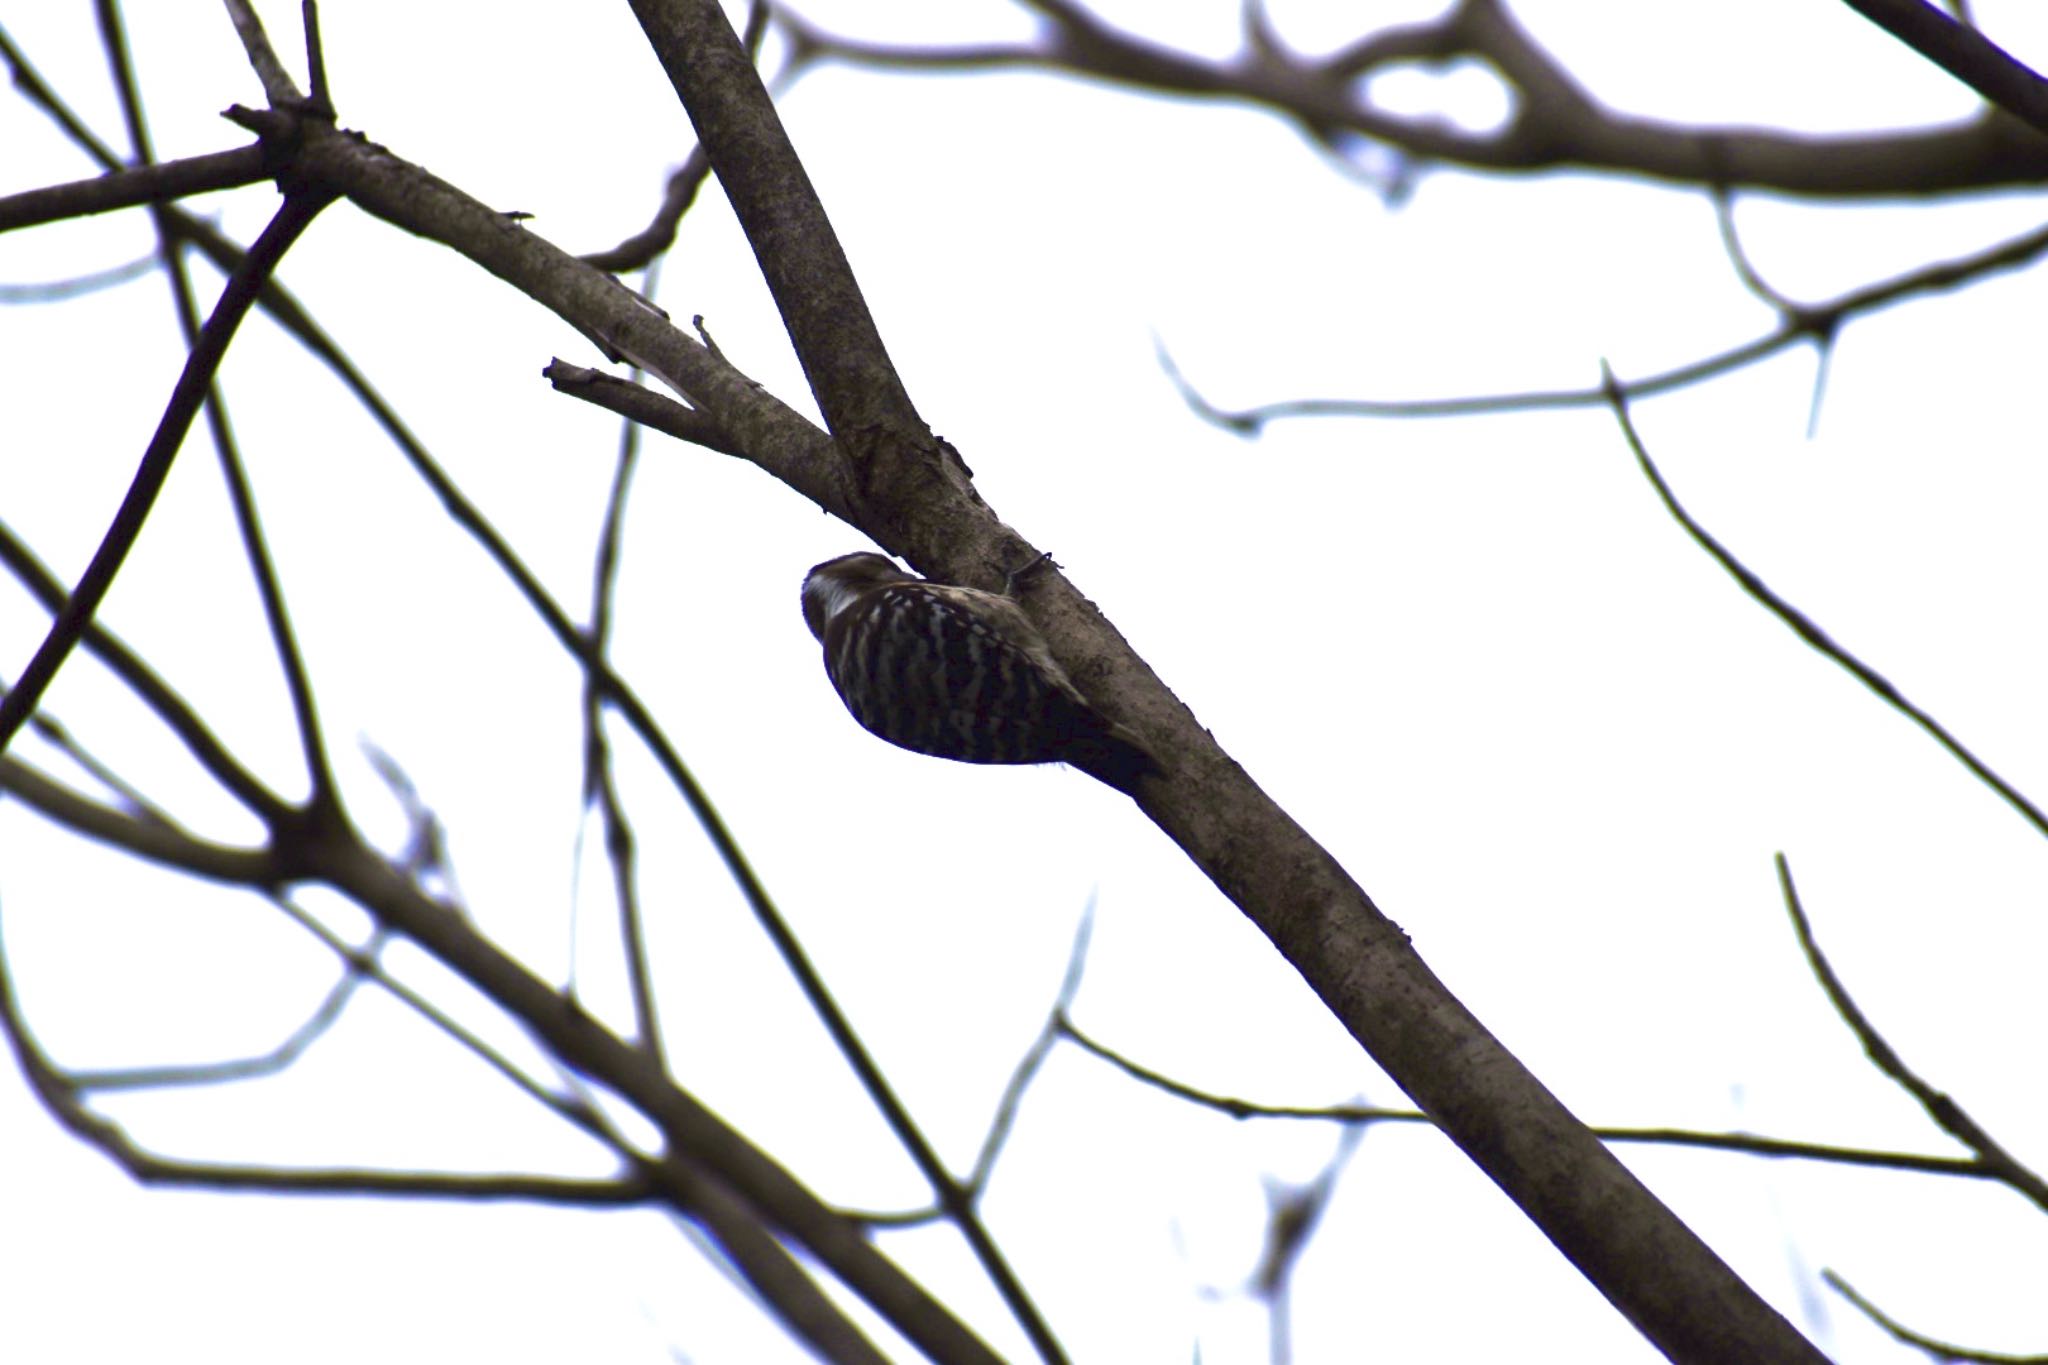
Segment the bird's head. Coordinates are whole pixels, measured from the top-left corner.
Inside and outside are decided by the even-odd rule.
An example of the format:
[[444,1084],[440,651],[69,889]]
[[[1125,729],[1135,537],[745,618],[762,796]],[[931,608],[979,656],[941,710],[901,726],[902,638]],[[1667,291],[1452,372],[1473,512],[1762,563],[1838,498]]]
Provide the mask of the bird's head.
[[871,552],[855,552],[816,565],[806,575],[802,591],[803,615],[815,637],[822,641],[828,623],[866,591],[889,583],[917,581],[914,576],[903,571],[885,556]]

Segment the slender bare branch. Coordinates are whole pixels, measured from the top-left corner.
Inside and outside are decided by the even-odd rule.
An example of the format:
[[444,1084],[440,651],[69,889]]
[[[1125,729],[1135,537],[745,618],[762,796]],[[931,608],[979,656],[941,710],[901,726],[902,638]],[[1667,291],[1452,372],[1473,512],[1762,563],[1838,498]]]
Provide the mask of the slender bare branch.
[[[308,100],[297,88],[271,43],[253,6],[246,0],[225,0],[227,11],[252,67],[264,90],[266,99],[274,106],[299,108],[307,106]],[[104,4],[111,0],[99,0]]]
[[[135,1088],[157,1084],[214,1083],[200,1068],[185,1069],[185,1074],[68,1072],[57,1066],[36,1040],[14,996],[11,969],[0,952],[0,1025],[22,1070],[45,1107],[66,1128],[108,1156],[140,1183],[156,1186],[288,1193],[426,1197],[468,1200],[510,1200],[588,1206],[611,1206],[648,1202],[653,1188],[642,1178],[591,1180],[566,1177],[423,1172],[340,1168],[297,1168],[189,1161],[155,1154],[134,1141],[119,1125],[93,1112],[83,1097],[92,1090]],[[353,972],[344,987],[359,979]]]
[[1858,1007],[1820,949],[1795,888],[1787,859],[1781,852],[1775,860],[1782,893],[1807,960],[1833,1007],[1854,1033],[1877,1068],[1907,1091],[1941,1128],[1978,1155],[1998,1179],[2048,1211],[2048,1182],[2017,1160],[1952,1098],[1934,1088],[1909,1068]]
[[356,993],[389,935],[381,926],[358,955],[344,959],[343,973],[303,1023],[271,1050],[257,1055],[198,1064],[94,1070],[68,1070],[64,1077],[74,1090],[93,1092],[203,1086],[264,1078],[278,1074],[297,1062],[311,1046],[330,1031]]
[[[204,769],[247,809],[267,821],[281,817],[287,805],[240,764],[182,696],[172,689],[117,637],[96,622],[86,626],[82,644],[86,651],[107,666],[173,733]],[[4,522],[0,522],[0,563],[53,615],[62,616],[70,597],[56,578]]]
[[247,269],[230,278],[185,365],[163,416],[123,500],[82,577],[16,684],[0,700],[0,751],[37,705],[61,664],[81,638],[143,526],[237,326],[255,300],[258,285],[329,200],[323,192],[289,194],[248,255]]
[[1039,1034],[1020,1059],[999,1098],[996,1109],[965,1185],[978,1199],[986,1190],[996,1163],[1012,1131],[1024,1097],[1060,1037],[1062,1022],[1077,996],[1082,981],[1093,927],[1095,904],[1092,894],[1080,918],[1062,982]]
[[1886,1314],[1834,1270],[1822,1269],[1822,1279],[1897,1341],[1921,1351],[1942,1362],[1972,1362],[1976,1365],[2048,1365],[2048,1354],[2008,1354],[1966,1348],[1913,1331]]
[[[603,694],[586,669],[581,711],[584,735],[584,808],[595,804],[603,824],[631,996],[638,1040],[662,1065],[666,1065],[638,887],[636,841],[615,777],[612,752],[603,726]],[[609,648],[625,510],[639,454],[640,425],[629,421],[621,424],[619,453],[594,560],[590,626],[586,636],[587,658],[603,660]]]
[[113,171],[97,177],[0,197],[0,232],[182,198],[261,182],[271,177],[267,159],[260,147],[251,146],[169,162]]
[[[1604,1142],[1687,1147],[1779,1159],[1792,1159],[1996,1181],[2001,1175],[1980,1159],[1846,1147],[1745,1134],[1669,1128],[1607,1125],[1591,1128]],[[1353,1104],[1298,1106],[1269,1104],[1208,1092],[1137,1062],[1095,1039],[1063,1015],[1058,1022],[1059,1035],[1135,1080],[1184,1101],[1240,1119],[1268,1119],[1327,1122],[1363,1127],[1378,1123],[1430,1124],[1429,1116],[1413,1109]]]
[[1837,643],[1814,621],[1776,593],[1686,511],[1651,459],[1630,418],[1627,398],[1609,371],[1605,375],[1608,398],[1627,443],[1668,513],[1739,585],[1812,648],[1841,667],[1882,700],[1923,729],[1978,780],[2001,797],[2044,837],[2048,837],[2048,815],[1969,750],[1932,716],[1905,698],[1891,682]]
[[268,850],[243,850],[200,840],[160,821],[115,811],[83,796],[13,756],[0,756],[0,790],[17,798],[56,823],[145,860],[173,867],[212,881],[269,888],[280,884],[284,873]]
[[[583,255],[583,260],[599,269],[616,273],[646,268],[668,251],[674,242],[681,220],[689,211],[710,175],[711,163],[701,144],[691,149],[682,166],[669,177],[661,203],[648,226],[608,249]],[[752,0],[742,42],[751,60],[758,61],[760,49],[770,25],[771,9],[765,0]]]
[[302,27],[308,61],[309,89],[307,103],[309,110],[323,117],[333,117],[334,111],[316,0],[302,0],[301,11]]
[[1975,28],[1945,14],[1922,0],[1843,0],[1850,7],[1977,92],[1985,100],[2042,132],[2048,134],[2048,82]]
[[86,126],[81,117],[60,99],[3,28],[0,28],[0,59],[6,62],[11,71],[13,87],[31,103],[41,109],[105,171],[121,170],[121,159]]
[[[309,804],[326,810],[338,802],[308,674],[297,643],[223,397],[209,377],[203,410],[227,490],[237,529],[286,685],[311,789]],[[101,31],[137,164],[149,164],[155,160],[140,91],[133,72],[117,0],[96,0]],[[161,261],[171,288],[174,309],[188,348],[198,345],[200,330],[198,303],[179,248],[176,228],[161,209],[152,208]],[[238,13],[237,24],[254,57],[268,49],[250,12],[246,29]],[[247,7],[231,3],[230,10],[247,12]]]
[[29,730],[86,773],[120,801],[125,813],[173,828],[177,825],[160,806],[106,762],[84,746],[63,723],[44,709],[33,715],[29,722]]
[[[874,1346],[836,1303],[828,1297],[739,1197],[684,1157],[676,1154],[649,1168],[672,1202],[705,1229],[748,1287],[772,1307],[775,1317],[812,1347],[821,1359],[840,1365],[891,1365],[887,1356]],[[956,1323],[936,1300],[913,1299],[881,1307],[886,1318],[893,1308],[899,1315],[890,1320],[935,1361],[965,1365],[1000,1365],[997,1357]]]
[[[1717,353],[1647,377],[1615,382],[1624,398],[1632,403],[1722,377],[1808,341],[1826,345],[1851,321],[1913,298],[1947,292],[2035,262],[2048,252],[2048,227],[2043,227],[1968,256],[1934,263],[1817,304],[1797,305],[1781,313],[1778,324],[1767,334]],[[1415,419],[1577,409],[1610,404],[1608,386],[1408,400],[1342,399],[1297,399],[1232,410],[1214,405],[1181,375],[1162,343],[1159,347],[1160,363],[1189,406],[1202,418],[1244,436],[1258,435],[1268,423],[1285,418],[1324,417]]]
[[119,265],[65,279],[31,283],[0,283],[0,306],[33,305],[62,302],[120,286],[145,276],[158,268],[159,260],[153,253]]

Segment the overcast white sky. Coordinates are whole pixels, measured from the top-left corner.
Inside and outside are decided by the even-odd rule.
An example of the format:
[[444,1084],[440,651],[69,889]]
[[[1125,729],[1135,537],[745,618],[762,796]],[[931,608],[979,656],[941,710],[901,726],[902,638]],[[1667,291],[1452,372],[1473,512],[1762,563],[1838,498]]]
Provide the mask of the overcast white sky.
[[[1908,1060],[2038,1169],[2048,1156],[2041,1064],[2048,845],[1929,741],[1752,604],[1664,515],[1603,412],[1407,424],[1304,420],[1247,443],[1194,419],[1154,361],[1155,335],[1215,401],[1455,395],[1635,377],[1762,333],[1772,318],[1733,278],[1702,195],[1576,176],[1499,182],[1441,170],[1391,210],[1269,115],[1020,74],[922,81],[829,69],[805,77],[782,107],[914,398],[1002,515],[1058,559],[1251,773],[1335,852],[1459,995],[1588,1122],[1685,1126],[1939,1153],[1954,1150],[1862,1056],[1803,968],[1770,864],[1784,850],[1837,969]],[[964,1170],[1006,1075],[1051,1003],[1083,907],[1097,905],[1080,1021],[1126,1053],[1204,1088],[1282,1104],[1400,1099],[1281,959],[1126,800],[1066,770],[976,770],[890,750],[854,727],[830,692],[796,605],[805,568],[864,542],[745,464],[652,438],[627,529],[616,659],[712,794],[865,1037],[946,1155]],[[0,1358],[24,1362],[801,1359],[665,1220],[650,1215],[147,1192],[58,1130],[10,1072],[0,1104]],[[2048,796],[2039,270],[1858,321],[1842,337],[1812,439],[1810,352],[1639,408],[1639,426],[1682,499],[1749,564],[2038,800]],[[577,861],[576,673],[326,373],[258,318],[223,375],[356,818],[389,847],[404,826],[356,741],[392,753],[447,822],[459,879],[478,921],[543,974],[578,973],[595,1006],[620,1003],[603,868]],[[993,1229],[1079,1361],[1262,1361],[1264,1319],[1231,1295],[1259,1254],[1267,1179],[1309,1179],[1337,1133],[1194,1112],[1061,1051],[1034,1092],[986,1206]],[[623,6],[497,5],[330,3],[327,52],[342,120],[578,252],[608,246],[644,223],[688,128]],[[616,427],[538,378],[551,356],[598,364],[586,341],[462,261],[339,205],[316,224],[282,275],[579,617]],[[77,1067],[207,1060],[269,1047],[316,1003],[335,967],[274,909],[101,853],[0,805],[0,912],[23,1001],[48,1047]],[[1911,1360],[1817,1282],[1828,1266],[1922,1331],[1992,1350],[2048,1350],[2048,1226],[2018,1196],[1987,1185],[1670,1150],[1622,1155],[1755,1286],[1842,1361]],[[1296,1358],[1649,1360],[1647,1346],[1447,1143],[1422,1130],[1373,1130],[1296,1282]],[[682,1078],[834,1202],[887,1210],[922,1195],[645,755],[624,742],[670,1048]],[[601,1158],[375,991],[298,1068],[273,1081],[106,1105],[158,1151],[227,1160],[600,1171]],[[1964,93],[1831,2],[1516,5],[1603,101],[1643,115],[1825,131],[1918,124],[1967,112]],[[159,413],[182,356],[160,279],[0,317],[0,514],[68,579],[84,565]],[[298,792],[288,718],[208,449],[195,437],[105,614],[272,782]],[[2017,193],[1953,205],[1821,206],[1744,198],[1736,215],[1756,264],[1783,293],[1815,300],[2036,226],[2048,201]],[[182,0],[129,15],[161,157],[236,146],[220,108],[261,100],[217,5]],[[709,186],[660,285],[672,315],[701,314],[731,360],[795,406],[811,406],[731,215]],[[49,709],[197,829],[230,839],[254,833],[91,664],[63,673]],[[0,0],[0,22],[105,138],[120,129],[86,8]],[[0,237],[0,281],[54,280],[143,255],[147,222],[130,215]],[[897,39],[1023,33],[1006,6],[810,4],[825,25]],[[884,1248],[966,1310],[1006,1355],[1025,1349],[948,1233],[889,1235]],[[0,193],[90,173],[45,119],[0,101]],[[1228,52],[1236,6],[1132,1],[1102,10],[1163,39]],[[1279,31],[1310,49],[1395,17],[1393,6],[1276,3]],[[0,673],[18,674],[46,620],[15,590],[0,591]],[[2032,6],[1981,3],[1976,17],[2021,56],[2048,52]],[[1471,80],[1386,90],[1483,120],[1498,106]],[[246,241],[276,204],[263,187],[197,204]],[[295,52],[296,6],[266,6],[280,49]]]

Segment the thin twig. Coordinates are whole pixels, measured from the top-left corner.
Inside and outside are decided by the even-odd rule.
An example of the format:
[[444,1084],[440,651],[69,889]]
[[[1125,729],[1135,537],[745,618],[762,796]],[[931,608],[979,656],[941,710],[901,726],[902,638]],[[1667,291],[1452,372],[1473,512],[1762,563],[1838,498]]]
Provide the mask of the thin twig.
[[[331,816],[338,808],[339,797],[328,761],[309,674],[297,644],[274,564],[267,548],[255,502],[222,395],[209,377],[204,412],[229,496],[238,534],[286,685],[310,787],[308,808],[317,817]],[[155,160],[142,101],[115,0],[97,0],[103,37],[137,164],[150,164]],[[198,306],[173,225],[161,209],[151,208],[158,236],[160,257],[172,291],[174,309],[188,348],[197,345],[200,329]]]
[[1303,1185],[1289,1185],[1270,1180],[1265,1184],[1269,1207],[1265,1245],[1248,1287],[1252,1297],[1264,1305],[1269,1319],[1269,1360],[1272,1365],[1292,1365],[1292,1290],[1294,1276],[1336,1192],[1338,1181],[1363,1139],[1366,1130],[1361,1124],[1342,1128],[1332,1157],[1311,1181]]
[[227,10],[252,68],[263,87],[267,101],[275,108],[306,106],[306,97],[300,93],[271,44],[253,7],[247,0],[225,0]]
[[1687,512],[1653,462],[1628,413],[1628,398],[1614,381],[1612,370],[1605,370],[1608,401],[1639,466],[1674,521],[1746,591],[1816,651],[1832,659],[1892,708],[1925,730],[1978,780],[1996,792],[2034,829],[2048,838],[2048,815],[1953,737],[1941,722],[1905,698],[1884,675],[1833,641],[1817,622],[1784,600]]
[[[24,1073],[49,1112],[69,1130],[119,1163],[131,1176],[146,1184],[218,1189],[501,1200],[508,1199],[581,1205],[611,1205],[646,1202],[652,1193],[646,1182],[633,1176],[598,1181],[564,1177],[430,1173],[365,1169],[301,1169],[186,1161],[149,1152],[135,1143],[119,1125],[92,1111],[82,1096],[90,1088],[108,1089],[180,1082],[146,1073],[72,1073],[64,1071],[44,1052],[20,1011],[4,952],[0,952],[0,1024]],[[354,951],[342,945],[353,979],[368,974],[388,989],[403,991]],[[428,1017],[446,1025],[452,1022],[430,1009]],[[482,1047],[456,1027],[456,1037]]]
[[1711,193],[1717,226],[1725,253],[1738,278],[1751,293],[1781,316],[1802,316],[1808,310],[1781,293],[1766,281],[1750,259],[1743,245],[1734,219],[1732,190],[1726,186],[1716,185]]
[[1852,999],[1818,945],[1800,901],[1784,853],[1774,858],[1781,890],[1807,960],[1832,1005],[1852,1031],[1879,1070],[1906,1090],[1941,1128],[1978,1155],[1994,1176],[2048,1211],[2048,1182],[2019,1162],[1948,1095],[1934,1088],[1909,1068]]
[[[1917,296],[1940,293],[1979,282],[1992,275],[2030,265],[2048,251],[2048,227],[2042,227],[1976,254],[1930,265],[1786,315],[1771,332],[1737,346],[1658,373],[1618,384],[1621,394],[1631,402],[1676,391],[1743,369],[1806,341],[1832,337],[1849,321]],[[1195,414],[1238,435],[1253,436],[1278,419],[1310,417],[1421,419],[1578,409],[1609,404],[1608,387],[1513,392],[1415,400],[1299,399],[1228,410],[1212,403],[1184,377],[1161,341],[1154,344],[1169,379]]]
[[2048,816],[1978,758],[1933,717],[1906,699],[1891,682],[1834,641],[1818,624],[1772,590],[1686,511],[1652,460],[1631,419],[1626,396],[1603,365],[1606,396],[1629,447],[1668,513],[1739,585],[1812,648],[1842,667],[1873,693],[1923,729],[1974,776],[1999,795],[2041,834],[2048,837]]
[[307,52],[309,78],[308,109],[320,117],[332,118],[335,113],[325,56],[316,0],[302,0],[301,13],[303,34]]
[[[97,622],[87,625],[81,645],[112,672],[166,725],[207,772],[241,804],[267,822],[280,818],[287,809],[286,803],[243,767],[185,699],[159,678],[127,645]],[[62,615],[70,599],[62,585],[6,524],[0,520],[0,563],[53,615]]]
[[0,701],[0,752],[6,746],[51,683],[59,666],[79,641],[144,524],[238,324],[255,300],[259,282],[273,270],[286,251],[331,198],[322,192],[289,193],[250,251],[244,270],[231,277],[188,358],[126,495],[80,580],[14,687]]
[[[694,205],[712,170],[709,158],[700,144],[692,148],[681,167],[669,176],[661,203],[648,225],[611,248],[583,255],[581,259],[599,269],[617,274],[649,267],[673,246],[681,221]],[[773,13],[767,0],[752,0],[741,43],[756,62]]]
[[1055,1000],[1037,1037],[1018,1062],[1004,1088],[964,1187],[978,1200],[985,1194],[997,1161],[1010,1136],[1025,1094],[1061,1036],[1061,1025],[1076,998],[1083,977],[1095,913],[1095,899],[1091,893],[1078,924],[1065,972]]
[[122,802],[128,814],[175,829],[177,825],[160,806],[88,749],[56,718],[44,710],[33,715],[29,722],[30,731],[66,757]]
[[1838,316],[1817,316],[1806,306],[1795,302],[1767,282],[1746,253],[1734,219],[1732,190],[1717,184],[1712,192],[1717,224],[1725,252],[1740,281],[1756,297],[1779,314],[1784,328],[1811,337],[1816,349],[1816,366],[1806,429],[1809,440],[1815,435],[1842,319]]
[[120,286],[146,276],[158,267],[158,258],[153,254],[120,265],[61,280],[32,283],[0,283],[0,306],[36,305],[63,302]]
[[[635,1017],[635,1036],[660,1065],[666,1066],[638,886],[635,836],[615,779],[612,751],[604,731],[601,692],[586,669],[582,701],[584,737],[584,806],[596,803],[603,824]],[[630,421],[621,424],[618,457],[593,564],[591,624],[587,636],[589,657],[602,660],[607,653],[613,623],[624,516],[640,449],[640,425]],[[651,277],[646,292],[654,291]]]
[[[1720,1133],[1662,1127],[1596,1126],[1589,1131],[1609,1143],[1692,1147],[1780,1159],[1796,1159],[1978,1179],[2002,1178],[1982,1160],[1844,1147],[1735,1133]],[[1431,1125],[1432,1121],[1421,1111],[1365,1105],[1294,1106],[1267,1104],[1205,1091],[1138,1063],[1080,1030],[1069,1017],[1060,1019],[1060,1035],[1139,1082],[1187,1102],[1236,1118],[1331,1122],[1363,1127],[1378,1123]]]
[[1896,1340],[1923,1352],[1941,1362],[1971,1362],[1975,1365],[2048,1365],[2048,1354],[2010,1354],[1971,1349],[1944,1342],[1911,1330],[1885,1313],[1832,1269],[1822,1269],[1821,1278],[1826,1283]]
[[40,108],[105,171],[119,170],[121,163],[117,155],[86,126],[80,116],[61,100],[6,32],[0,27],[0,58],[6,61],[11,70],[13,87],[32,104]]
[[374,964],[390,935],[386,927],[378,926],[368,944],[345,959],[342,975],[306,1020],[274,1048],[259,1055],[199,1064],[95,1070],[72,1070],[65,1074],[70,1085],[81,1092],[118,1091],[203,1086],[271,1077],[290,1067],[336,1024],[368,972],[366,964]]
[[427,882],[430,877],[439,881],[444,899],[466,914],[466,906],[450,856],[445,828],[437,812],[422,798],[415,783],[395,757],[366,738],[358,742],[366,759],[398,803],[409,828],[405,843],[395,862],[415,884],[432,894]]

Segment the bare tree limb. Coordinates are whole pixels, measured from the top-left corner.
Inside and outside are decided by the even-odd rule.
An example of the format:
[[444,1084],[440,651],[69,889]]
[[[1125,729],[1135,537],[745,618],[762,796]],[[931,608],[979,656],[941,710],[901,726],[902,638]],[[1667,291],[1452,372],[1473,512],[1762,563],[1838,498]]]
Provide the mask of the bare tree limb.
[[633,0],[632,8],[699,135],[723,189],[748,236],[829,429],[858,464],[870,446],[890,433],[923,431],[923,426],[896,372],[839,243],[747,51],[714,0]]
[[453,913],[423,897],[378,858],[336,831],[309,838],[293,859],[304,862],[306,875],[336,888],[409,937],[531,1029],[560,1061],[600,1081],[640,1109],[666,1135],[673,1159],[686,1161],[694,1183],[712,1178],[709,1195],[693,1186],[692,1200],[709,1198],[725,1187],[796,1240],[909,1338],[940,1359],[993,1362],[994,1357],[964,1326],[775,1162],[669,1080],[653,1058],[619,1039]]
[[[1363,1045],[1642,1332],[1673,1356],[1704,1359],[1816,1360],[1813,1349],[1577,1122],[1448,992],[1350,877],[1238,769],[1101,618],[1054,573],[1037,577],[1025,604],[1080,683],[1102,689],[1112,718],[1129,721],[1178,759],[1178,768],[1138,790],[1139,804],[1271,938]],[[932,439],[908,403],[758,77],[712,0],[636,0],[636,8],[750,237],[822,409],[854,470],[856,525],[951,582],[987,581],[1038,551],[999,523],[974,491],[964,464]],[[650,365],[749,444],[717,397]]]
[[[13,759],[0,758],[0,785],[52,818],[136,855],[222,881],[271,892],[292,881],[327,885],[367,909],[382,925],[415,941],[533,1032],[552,1056],[632,1102],[665,1134],[670,1154],[649,1170],[687,1213],[701,1217],[765,1295],[794,1271],[755,1220],[766,1219],[794,1239],[936,1360],[994,1363],[994,1356],[939,1303],[870,1247],[854,1225],[830,1210],[764,1153],[671,1082],[652,1058],[619,1039],[477,932],[455,911],[430,899],[343,825],[298,819],[273,830],[274,845],[256,853],[222,849],[148,821],[120,815],[86,801]],[[48,1070],[31,1078],[48,1105],[97,1145],[112,1149],[116,1131],[78,1104]],[[556,1112],[611,1143],[597,1112],[547,1095],[485,1049],[483,1055]],[[299,920],[438,1023],[446,1017],[375,971],[373,964],[300,915]],[[823,1311],[813,1288],[810,1306],[777,1304],[795,1322]],[[835,1351],[830,1358],[876,1359]]]
[[[831,510],[848,513],[846,469],[828,439],[698,342],[686,337],[629,290],[453,189],[356,137],[331,132],[317,121],[299,125],[275,111],[237,110],[236,120],[276,135],[299,126],[302,139],[295,170],[343,188],[355,202],[425,235],[441,238],[571,320],[612,341],[622,353],[662,375],[714,413],[751,459]],[[767,908],[769,901],[693,778],[663,741],[645,706],[607,671],[600,676],[609,701],[650,744],[661,766],[691,806],[811,1000],[829,999],[792,937]],[[588,667],[594,667],[580,633],[553,604],[481,522],[451,483],[436,473],[429,481],[459,522],[481,536],[562,645]],[[944,1202],[955,1183],[933,1155],[925,1173]],[[826,1018],[844,1055],[860,1047],[851,1030]],[[978,1224],[962,1198],[954,1215],[972,1244]],[[882,1077],[871,1065],[863,1082],[874,1095]],[[981,1250],[987,1265],[1001,1260],[991,1241]],[[1019,1285],[1014,1303],[1029,1303]],[[407,453],[426,474],[415,450]]]
[[0,197],[0,232],[254,184],[271,178],[270,166],[260,146],[251,146],[170,162],[113,171],[97,177]]
[[82,796],[12,755],[0,756],[0,791],[12,795],[59,825],[150,862],[172,867],[211,881],[273,889],[281,885],[284,875],[269,850],[244,850],[204,841],[155,820],[137,818],[108,808]]
[[[0,1022],[24,1071],[47,1109],[82,1140],[106,1153],[141,1183],[176,1187],[300,1194],[523,1201],[589,1207],[613,1207],[648,1203],[660,1193],[681,1211],[702,1220],[743,1279],[770,1304],[780,1319],[819,1351],[821,1358],[851,1365],[886,1365],[886,1359],[826,1297],[735,1196],[678,1154],[652,1164],[619,1147],[641,1174],[600,1181],[558,1177],[346,1169],[296,1169],[173,1160],[145,1151],[115,1124],[92,1112],[82,1100],[77,1076],[61,1072],[37,1046],[15,1002],[4,960],[0,960]],[[602,1137],[602,1118],[542,1096],[558,1112]]]
[[[1061,581],[1031,593],[1062,657],[1162,740],[1171,736],[1181,766],[1140,803],[1273,938],[1357,1037],[1635,1322],[1667,1351],[1689,1358],[1814,1359],[1810,1350],[1634,1181],[1443,989],[1344,871],[1259,793],[1084,601]],[[1020,542],[975,495],[962,463],[918,423],[823,225],[757,81],[712,5],[667,10],[649,28],[668,28],[670,69],[697,122],[714,167],[755,206],[741,213],[787,313],[814,390],[843,446],[837,449],[613,282],[562,266],[562,257],[519,226],[361,143],[281,110],[237,113],[246,126],[299,138],[291,170],[409,228],[441,238],[671,381],[757,461],[872,534],[962,581],[998,574]],[[640,1102],[689,1157],[719,1174],[697,1206],[714,1208],[728,1184],[758,1206],[774,1183],[742,1161],[736,1174],[700,1117],[679,1107],[639,1055],[608,1036],[583,1037],[588,1022],[536,980],[529,986],[458,936],[435,907],[407,906],[334,819],[274,830],[274,872],[341,885],[526,1020],[566,1058]],[[868,1295],[899,1288],[833,1239],[837,1230],[784,1227]],[[921,1321],[912,1336],[969,1348],[942,1322]],[[809,310],[821,299],[854,306],[854,327]]]
[[[1521,26],[1503,0],[1460,0],[1434,20],[1378,31],[1323,59],[1287,52],[1270,32],[1248,38],[1245,55],[1214,62],[1116,28],[1077,4],[1028,3],[1046,21],[1036,42],[923,46],[874,43],[827,33],[782,4],[775,14],[790,43],[792,68],[826,61],[897,71],[1050,70],[1167,94],[1250,102],[1288,118],[1312,141],[1339,153],[1342,138],[1364,139],[1418,160],[1513,176],[1572,168],[1707,187],[1721,185],[1824,198],[1923,196],[2048,180],[2048,139],[2001,112],[1921,131],[1807,137],[1740,126],[1688,126],[1623,114],[1602,106]],[[1434,117],[1393,114],[1371,103],[1364,78],[1399,62],[1447,63],[1458,58],[1482,63],[1500,76],[1512,95],[1513,114],[1502,128],[1469,133]]]

